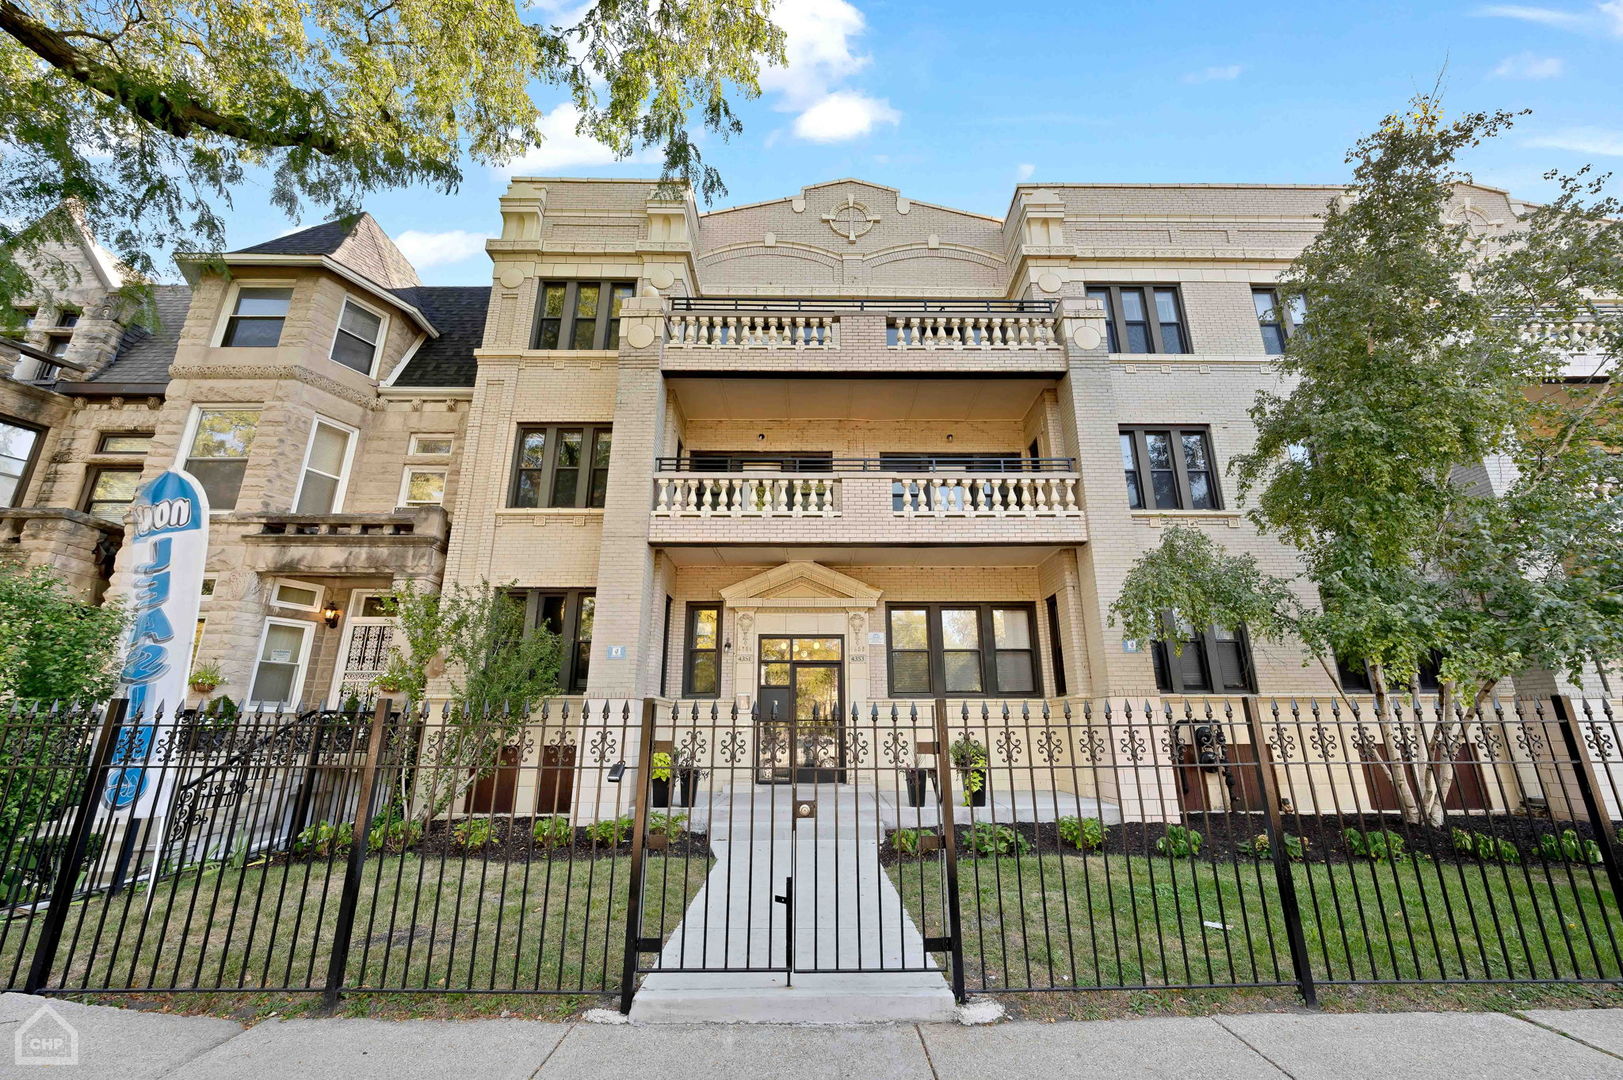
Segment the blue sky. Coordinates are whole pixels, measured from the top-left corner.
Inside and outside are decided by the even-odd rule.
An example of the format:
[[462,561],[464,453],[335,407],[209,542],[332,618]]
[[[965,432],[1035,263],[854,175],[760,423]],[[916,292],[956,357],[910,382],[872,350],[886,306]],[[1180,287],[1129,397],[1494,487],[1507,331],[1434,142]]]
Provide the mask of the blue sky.
[[[777,17],[789,33],[790,65],[765,73],[763,97],[738,105],[745,133],[729,142],[708,138],[703,146],[730,189],[717,207],[792,195],[805,184],[851,175],[898,187],[912,198],[1001,217],[1019,180],[1093,182],[1341,182],[1346,148],[1446,68],[1446,104],[1450,111],[1532,108],[1511,133],[1476,151],[1467,162],[1478,180],[1534,200],[1550,194],[1543,172],[1589,164],[1623,171],[1623,0],[1508,5],[1454,2],[1257,4],[1179,0],[1119,0],[1106,4],[1020,0],[998,4],[896,0],[779,0]],[[499,227],[496,201],[510,175],[655,176],[655,163],[609,161],[602,149],[576,138],[567,106],[543,122],[558,137],[507,172],[472,166],[455,195],[417,189],[377,194],[368,207],[408,252],[429,284],[483,283],[489,274],[482,238]],[[250,186],[239,191],[227,220],[232,247],[255,243],[295,227]],[[566,0],[536,0],[538,8],[568,18]],[[563,95],[545,94],[537,100],[549,111]]]

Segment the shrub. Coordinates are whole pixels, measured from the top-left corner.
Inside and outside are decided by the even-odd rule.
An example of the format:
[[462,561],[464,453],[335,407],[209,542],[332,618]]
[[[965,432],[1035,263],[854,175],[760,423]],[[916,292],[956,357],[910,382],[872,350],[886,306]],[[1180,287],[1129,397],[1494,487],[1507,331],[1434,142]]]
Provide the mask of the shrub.
[[664,812],[651,812],[648,817],[648,833],[653,834],[664,834],[670,842],[682,840],[687,834],[685,826],[687,815]]
[[1511,863],[1520,862],[1521,853],[1513,842],[1495,837],[1486,833],[1474,832],[1456,828],[1450,831],[1455,851],[1486,861],[1497,861]]
[[1056,822],[1058,835],[1062,842],[1079,850],[1096,850],[1102,847],[1109,832],[1099,818],[1081,818],[1069,816],[1060,818]]
[[[1283,847],[1287,858],[1293,861],[1300,861],[1306,858],[1309,842],[1306,836],[1286,834],[1283,838]],[[1248,847],[1251,854],[1260,859],[1272,857],[1271,843],[1268,834],[1260,833],[1253,838]]]
[[634,819],[628,815],[615,818],[603,819],[586,826],[584,830],[587,837],[594,845],[609,846],[616,846],[629,839],[634,828]]
[[1343,833],[1349,852],[1356,856],[1367,858],[1373,861],[1384,861],[1402,857],[1405,853],[1405,841],[1401,836],[1389,830],[1372,830],[1365,832],[1356,828],[1347,828]]
[[977,857],[1000,856],[1012,854],[1024,854],[1030,850],[1030,844],[1024,837],[1008,826],[987,822],[978,822],[969,826],[965,834],[965,848],[971,854]]
[[972,805],[972,798],[985,786],[985,771],[988,761],[986,747],[980,741],[963,735],[949,746],[949,754],[954,765],[958,768],[963,789],[962,801],[964,806]]
[[661,751],[652,754],[650,761],[650,770],[649,775],[651,780],[668,782],[671,778],[673,761],[669,753]]
[[1543,835],[1539,841],[1539,851],[1546,861],[1562,861],[1595,864],[1602,862],[1602,853],[1596,841],[1581,838],[1574,829],[1565,829],[1558,835]]
[[921,829],[897,829],[891,833],[889,840],[892,847],[899,854],[909,856],[918,854],[925,831]]
[[354,838],[353,824],[349,822],[334,823],[323,821],[307,827],[295,838],[294,853],[323,858],[346,851],[352,846]]
[[391,812],[373,824],[368,832],[368,851],[375,852],[399,853],[416,844],[422,838],[423,828],[421,821],[405,820],[395,813]]
[[457,823],[452,827],[452,838],[456,846],[470,852],[482,850],[496,842],[496,832],[494,822],[487,818],[470,818]]
[[532,840],[536,846],[546,849],[563,848],[573,843],[575,832],[566,816],[548,816],[535,819],[532,828]]
[[1172,857],[1194,857],[1198,855],[1204,841],[1202,834],[1197,830],[1180,825],[1168,825],[1163,836],[1156,840],[1155,849],[1158,853]]

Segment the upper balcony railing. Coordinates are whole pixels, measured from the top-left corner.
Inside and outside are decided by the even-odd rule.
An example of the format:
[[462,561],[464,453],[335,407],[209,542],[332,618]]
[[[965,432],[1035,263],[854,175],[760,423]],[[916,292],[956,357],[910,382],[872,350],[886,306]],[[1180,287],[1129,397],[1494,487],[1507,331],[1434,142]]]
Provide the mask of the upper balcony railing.
[[673,297],[667,321],[667,347],[672,350],[710,350],[829,351],[841,349],[843,332],[856,326],[860,336],[851,340],[852,347],[877,346],[881,333],[887,349],[903,351],[939,351],[952,353],[1019,350],[1055,351],[1060,346],[1054,300],[960,299],[837,299],[809,297],[760,298],[734,297],[715,298]]
[[1027,457],[1016,454],[1001,456],[920,454],[907,453],[878,458],[839,458],[828,455],[803,453],[765,454],[746,456],[707,455],[702,454],[655,458],[656,472],[725,473],[768,472],[777,473],[821,473],[876,472],[916,474],[921,473],[1015,473],[1070,472],[1075,470],[1075,460],[1067,457]]

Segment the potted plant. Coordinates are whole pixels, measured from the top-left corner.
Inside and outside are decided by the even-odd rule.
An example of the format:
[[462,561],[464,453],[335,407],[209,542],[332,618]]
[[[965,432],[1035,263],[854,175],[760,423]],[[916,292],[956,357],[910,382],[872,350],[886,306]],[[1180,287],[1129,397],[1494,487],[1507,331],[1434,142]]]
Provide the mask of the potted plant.
[[989,775],[988,770],[989,759],[984,744],[966,735],[953,742],[950,748],[950,756],[957,770],[963,792],[962,801],[965,806],[986,806]]
[[194,665],[188,678],[188,685],[194,692],[206,698],[225,682],[224,676],[218,663],[212,660]]
[[[652,754],[650,765],[650,805],[657,808],[667,808],[673,806],[692,806],[700,770],[683,760],[680,764],[669,752],[659,751]],[[672,779],[676,780],[675,802],[672,801]]]
[[931,776],[933,769],[926,767],[907,767],[905,771],[905,778],[907,805],[911,807],[919,807],[926,804]]

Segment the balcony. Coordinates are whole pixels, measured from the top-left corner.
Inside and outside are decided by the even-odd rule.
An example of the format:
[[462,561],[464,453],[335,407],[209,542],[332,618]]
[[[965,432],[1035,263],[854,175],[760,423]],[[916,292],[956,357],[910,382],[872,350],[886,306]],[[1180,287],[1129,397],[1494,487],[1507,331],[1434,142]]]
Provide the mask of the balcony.
[[261,573],[342,576],[377,576],[380,570],[400,576],[437,578],[443,569],[449,526],[448,516],[441,507],[415,507],[374,514],[305,515],[256,513],[231,515],[230,521],[246,526],[243,537],[248,549],[248,568]]
[[767,462],[705,458],[665,458],[657,459],[649,536],[654,543],[756,544],[968,544],[1081,543],[1087,536],[1076,464],[1069,458],[975,459],[914,455],[907,462],[786,455]]
[[1053,300],[957,299],[687,298],[672,298],[667,320],[663,368],[672,372],[759,370],[831,371],[875,367],[882,350],[893,355],[883,364],[915,370],[974,371],[989,369],[1061,371],[1065,360]]

